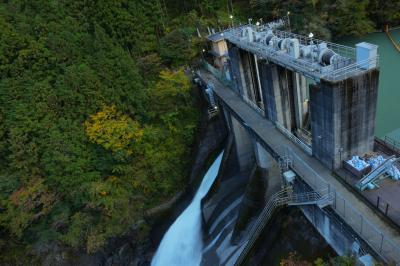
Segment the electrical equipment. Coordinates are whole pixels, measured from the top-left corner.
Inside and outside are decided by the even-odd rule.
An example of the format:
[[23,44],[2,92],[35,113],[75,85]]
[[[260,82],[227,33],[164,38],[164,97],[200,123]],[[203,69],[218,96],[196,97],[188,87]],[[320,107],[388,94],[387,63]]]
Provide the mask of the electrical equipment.
[[[321,67],[329,67],[330,70],[346,65],[346,59],[338,54],[330,48],[326,42],[315,44],[311,38],[311,42],[302,42],[296,38],[281,37],[274,34],[273,30],[269,29],[265,31],[256,31],[250,26],[242,28],[240,36],[243,40],[250,42],[260,43],[264,44],[267,48],[272,49],[278,53],[285,55],[285,54],[294,59],[302,59],[317,64]],[[373,53],[372,49],[363,47],[360,58],[364,58],[366,53]],[[361,45],[359,49],[361,50]]]

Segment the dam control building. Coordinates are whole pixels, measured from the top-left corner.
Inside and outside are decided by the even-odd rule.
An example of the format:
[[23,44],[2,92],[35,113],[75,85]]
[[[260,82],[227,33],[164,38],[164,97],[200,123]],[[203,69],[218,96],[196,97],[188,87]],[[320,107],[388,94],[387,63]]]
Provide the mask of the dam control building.
[[358,44],[354,48],[316,39],[311,35],[307,37],[278,29],[286,23],[281,20],[263,25],[246,25],[228,29],[207,37],[212,43],[212,54],[217,55],[214,59],[214,65],[222,71],[224,78],[229,79],[234,91],[263,116],[272,122],[285,134],[329,168],[334,169],[340,167],[343,159],[355,155],[363,155],[373,150],[379,75],[379,58],[376,45],[363,42]]

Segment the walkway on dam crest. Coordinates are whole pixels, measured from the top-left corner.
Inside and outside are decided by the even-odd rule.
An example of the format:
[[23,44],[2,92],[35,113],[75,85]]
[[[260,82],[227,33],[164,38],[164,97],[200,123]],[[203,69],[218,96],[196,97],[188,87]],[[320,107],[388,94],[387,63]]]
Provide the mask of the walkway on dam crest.
[[[358,211],[361,216],[372,224],[384,235],[390,238],[395,246],[400,247],[400,236],[399,232],[385,221],[371,208],[358,198],[332,175],[331,170],[324,166],[315,158],[307,154],[278,130],[273,123],[263,117],[248,105],[237,95],[231,90],[224,86],[222,83],[206,70],[199,70],[199,74],[204,81],[213,83],[215,93],[225,104],[233,112],[252,129],[257,136],[264,144],[273,149],[273,147],[286,146],[290,147],[299,158],[303,161],[323,179],[329,184],[331,189],[335,191],[354,208]],[[400,265],[400,254],[395,254],[393,258],[395,257],[396,262]],[[363,231],[361,224],[361,232]],[[376,245],[374,245],[376,250]],[[382,250],[382,245],[380,248]],[[379,248],[377,252],[379,253]]]

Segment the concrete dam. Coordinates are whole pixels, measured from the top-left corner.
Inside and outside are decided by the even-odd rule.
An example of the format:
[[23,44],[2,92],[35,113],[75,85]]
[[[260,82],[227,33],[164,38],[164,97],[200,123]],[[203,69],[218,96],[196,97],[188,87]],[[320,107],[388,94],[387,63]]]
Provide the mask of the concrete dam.
[[[400,232],[395,212],[389,214],[371,199],[370,193],[383,193],[399,184],[389,170],[397,166],[398,150],[375,138],[375,119],[379,78],[379,64],[378,47],[368,43],[358,43],[355,48],[340,45],[284,31],[285,21],[279,20],[262,25],[241,25],[208,36],[209,53],[205,56],[202,65],[195,73],[195,80],[209,105],[209,119],[222,118],[229,133],[218,174],[208,193],[201,199],[201,215],[205,244],[201,265],[255,265],[254,248],[262,232],[268,229],[268,225],[278,209],[288,206],[297,206],[325,239],[339,255],[350,254],[356,256],[360,265],[370,265],[374,261],[400,266]],[[365,162],[365,167],[361,168],[350,160],[355,157]],[[380,165],[369,163],[378,156],[385,159]],[[391,206],[396,206],[400,199],[391,197]]]

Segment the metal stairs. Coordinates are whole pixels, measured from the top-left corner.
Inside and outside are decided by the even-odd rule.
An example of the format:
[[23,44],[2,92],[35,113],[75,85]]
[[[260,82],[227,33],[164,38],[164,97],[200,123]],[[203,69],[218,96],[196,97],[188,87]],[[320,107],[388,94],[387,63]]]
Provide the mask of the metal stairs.
[[[323,190],[319,192],[315,191],[295,194],[291,186],[289,186],[274,194],[266,204],[263,210],[260,215],[251,229],[249,233],[249,240],[244,244],[245,246],[235,263],[235,265],[242,265],[247,255],[261,234],[266,225],[267,225],[273,214],[277,209],[283,206],[289,206],[310,205],[314,204],[321,208],[323,208],[333,203],[333,194],[329,192],[328,188]],[[285,167],[285,163],[282,165]]]
[[328,191],[324,191],[323,193],[322,193],[314,191],[310,192],[307,192],[298,194],[294,194],[290,195],[290,200],[289,198],[287,204],[288,206],[309,205],[316,205],[320,208],[323,208],[333,203],[333,197],[332,193],[328,193]]
[[208,118],[209,120],[218,115],[219,114],[219,110],[217,106],[213,107],[209,107],[207,112],[208,116]]
[[373,170],[368,174],[358,181],[355,186],[360,190],[362,191],[366,189],[368,185],[368,184],[372,183],[382,176],[388,169],[388,168],[392,167],[393,163],[400,159],[395,157],[397,156],[393,155],[392,155],[383,162],[383,163]]

